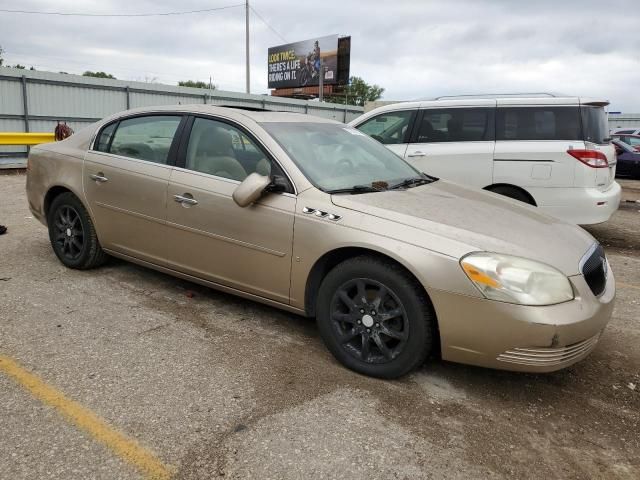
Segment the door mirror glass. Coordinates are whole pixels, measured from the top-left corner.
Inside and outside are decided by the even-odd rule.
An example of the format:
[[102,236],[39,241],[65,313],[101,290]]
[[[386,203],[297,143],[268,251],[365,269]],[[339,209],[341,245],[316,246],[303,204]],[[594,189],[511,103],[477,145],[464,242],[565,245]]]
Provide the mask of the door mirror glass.
[[242,207],[246,207],[258,200],[262,196],[264,192],[271,183],[271,179],[267,176],[264,176],[257,173],[252,173],[246,177],[234,191],[232,195],[233,199],[238,206]]

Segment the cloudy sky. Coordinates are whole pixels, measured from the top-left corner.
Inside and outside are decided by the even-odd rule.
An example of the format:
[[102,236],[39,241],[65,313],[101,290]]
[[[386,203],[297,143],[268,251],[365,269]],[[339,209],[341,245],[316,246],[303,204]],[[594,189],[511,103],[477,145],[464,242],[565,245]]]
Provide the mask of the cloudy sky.
[[[465,93],[554,91],[610,99],[612,111],[640,113],[640,10],[636,0],[457,0],[439,1],[417,0],[348,0],[299,1],[281,0],[251,0],[251,4],[272,29],[251,12],[251,93],[267,93],[267,48],[278,44],[331,34],[352,35],[351,73],[385,88],[384,100],[404,100]],[[244,7],[238,6],[209,13],[154,17],[86,17],[0,13],[0,44],[5,50],[5,63],[32,65],[38,69],[81,73],[86,69],[108,71],[118,78],[174,84],[183,79],[208,80],[210,75],[221,90],[244,91]],[[239,5],[243,0],[209,0],[155,1],[94,0],[67,2],[47,0],[2,0],[0,9],[115,14],[169,12]]]

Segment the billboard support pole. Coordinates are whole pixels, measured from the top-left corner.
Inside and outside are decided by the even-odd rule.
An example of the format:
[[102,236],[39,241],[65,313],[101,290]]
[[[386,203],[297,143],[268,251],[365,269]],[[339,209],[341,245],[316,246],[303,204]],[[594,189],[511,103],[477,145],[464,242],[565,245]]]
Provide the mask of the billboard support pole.
[[323,102],[323,90],[324,84],[323,86],[324,80],[324,66],[322,57],[320,56],[319,87],[319,97],[318,97],[320,102]]
[[246,22],[245,35],[246,64],[246,93],[249,94],[250,92],[250,62],[249,27],[249,0],[245,0],[245,17]]

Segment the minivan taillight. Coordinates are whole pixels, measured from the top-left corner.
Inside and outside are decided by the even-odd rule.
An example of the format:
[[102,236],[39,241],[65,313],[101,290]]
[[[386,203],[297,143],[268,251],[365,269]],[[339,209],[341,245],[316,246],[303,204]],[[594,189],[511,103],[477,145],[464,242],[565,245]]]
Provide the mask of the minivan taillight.
[[571,149],[567,151],[567,153],[583,163],[588,166],[594,168],[608,168],[608,162],[606,156],[601,152],[595,150],[579,149]]

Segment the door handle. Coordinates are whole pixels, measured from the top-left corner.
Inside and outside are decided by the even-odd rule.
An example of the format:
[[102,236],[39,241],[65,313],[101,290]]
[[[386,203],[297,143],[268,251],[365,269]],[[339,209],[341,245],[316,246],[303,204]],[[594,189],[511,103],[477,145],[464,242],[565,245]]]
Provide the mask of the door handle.
[[97,173],[99,174],[92,174],[91,173],[90,178],[98,183],[103,183],[108,181],[108,178],[104,176],[105,175],[101,172]]
[[198,201],[194,199],[195,198],[175,194],[177,195],[173,195],[174,200],[179,203],[189,205],[197,205]]
[[416,151],[412,153],[407,155],[407,157],[423,157],[427,154],[421,151]]

